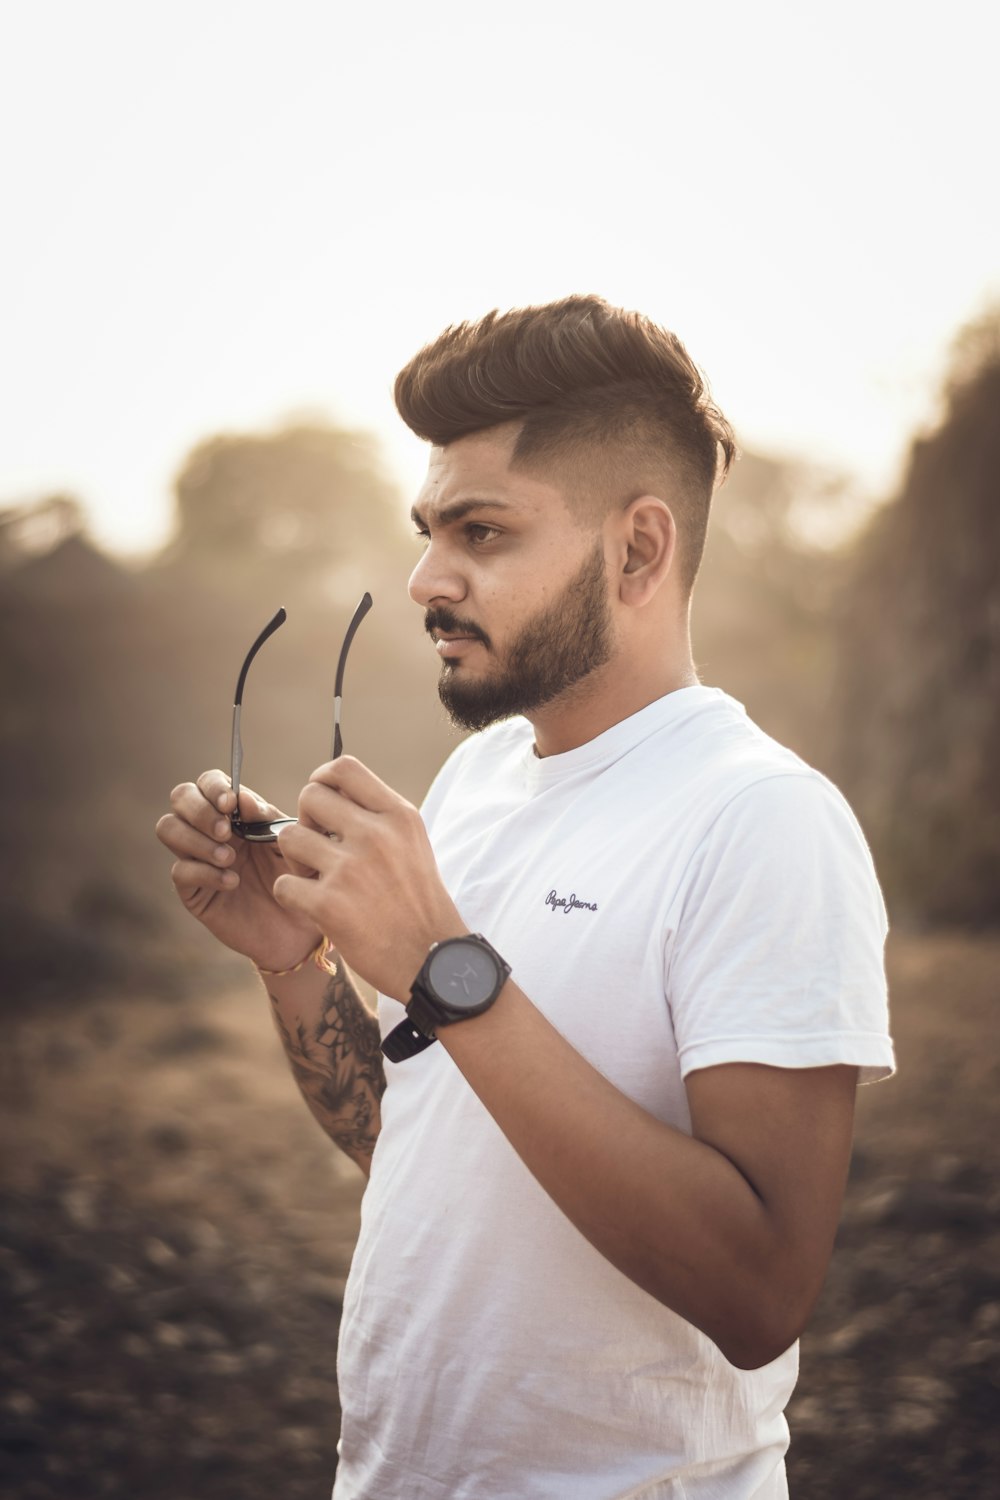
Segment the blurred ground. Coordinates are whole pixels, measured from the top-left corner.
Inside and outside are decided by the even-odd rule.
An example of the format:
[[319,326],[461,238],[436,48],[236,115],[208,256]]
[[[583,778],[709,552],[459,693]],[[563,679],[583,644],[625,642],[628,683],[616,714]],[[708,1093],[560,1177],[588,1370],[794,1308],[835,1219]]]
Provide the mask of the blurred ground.
[[[8,1147],[0,1174],[3,1422],[0,1491],[5,1500],[141,1496],[145,1500],[315,1500],[330,1493],[338,1418],[334,1359],[340,1295],[356,1228],[361,1178],[325,1141],[297,1098],[257,986],[238,980],[218,994],[169,1000],[121,994],[9,1016],[0,1111]],[[1000,1063],[993,1041],[1000,983],[1000,940],[936,937],[896,939],[889,954],[900,1077],[861,1093],[855,1163],[835,1263],[802,1352],[802,1378],[791,1409],[790,1485],[795,1500],[879,1500],[896,1496],[979,1500],[1000,1491]]]

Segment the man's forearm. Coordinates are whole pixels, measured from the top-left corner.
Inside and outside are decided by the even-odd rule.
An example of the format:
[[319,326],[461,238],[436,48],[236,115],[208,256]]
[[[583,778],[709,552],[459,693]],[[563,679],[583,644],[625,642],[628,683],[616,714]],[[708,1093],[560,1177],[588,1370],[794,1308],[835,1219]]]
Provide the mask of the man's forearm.
[[309,964],[297,973],[265,978],[275,1023],[295,1078],[306,1103],[326,1134],[367,1174],[381,1122],[380,1106],[385,1083],[377,1018],[369,1010],[343,965],[330,977]]

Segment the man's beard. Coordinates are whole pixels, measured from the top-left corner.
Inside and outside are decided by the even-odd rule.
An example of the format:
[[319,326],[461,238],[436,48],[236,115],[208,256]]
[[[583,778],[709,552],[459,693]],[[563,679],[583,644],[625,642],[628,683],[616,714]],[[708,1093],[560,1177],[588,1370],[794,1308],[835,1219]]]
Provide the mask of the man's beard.
[[[612,631],[603,548],[600,541],[559,596],[523,625],[491,673],[477,679],[467,678],[446,662],[438,686],[440,699],[456,727],[476,731],[514,715],[530,713],[568,691],[611,658]],[[428,609],[424,623],[430,633],[437,629],[452,633],[466,631],[491,649],[490,638],[470,621],[464,621],[445,607]]]

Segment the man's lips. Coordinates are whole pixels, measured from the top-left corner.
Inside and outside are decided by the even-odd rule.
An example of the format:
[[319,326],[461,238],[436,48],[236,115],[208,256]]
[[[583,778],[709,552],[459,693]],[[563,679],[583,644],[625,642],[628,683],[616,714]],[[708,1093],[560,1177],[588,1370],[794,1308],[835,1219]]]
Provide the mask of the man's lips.
[[483,644],[478,637],[461,633],[450,634],[434,631],[435,648],[440,656],[444,658],[451,658],[459,655],[470,647]]
[[450,612],[443,610],[437,611],[428,611],[425,617],[425,628],[433,640],[439,656],[445,660],[452,660],[477,644],[489,649],[488,637],[472,622],[467,623]]

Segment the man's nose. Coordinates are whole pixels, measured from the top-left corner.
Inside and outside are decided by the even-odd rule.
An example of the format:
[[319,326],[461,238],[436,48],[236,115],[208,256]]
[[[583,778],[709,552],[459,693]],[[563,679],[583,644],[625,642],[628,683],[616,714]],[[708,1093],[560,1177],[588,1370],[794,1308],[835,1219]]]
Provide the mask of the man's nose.
[[462,600],[466,593],[466,584],[456,570],[448,567],[442,554],[436,551],[432,542],[415,567],[409,579],[408,589],[411,599],[420,606],[426,608],[437,600],[446,600],[452,603]]

